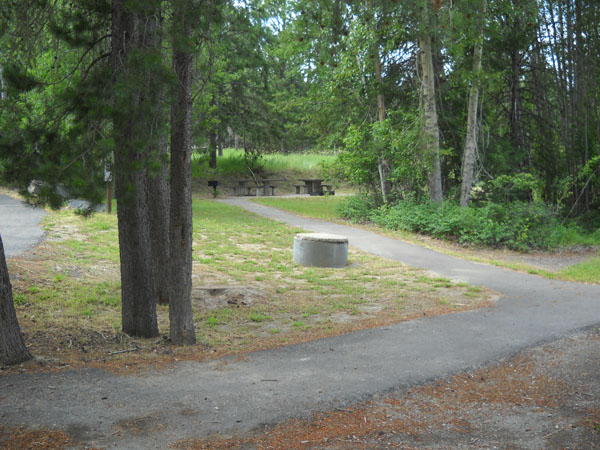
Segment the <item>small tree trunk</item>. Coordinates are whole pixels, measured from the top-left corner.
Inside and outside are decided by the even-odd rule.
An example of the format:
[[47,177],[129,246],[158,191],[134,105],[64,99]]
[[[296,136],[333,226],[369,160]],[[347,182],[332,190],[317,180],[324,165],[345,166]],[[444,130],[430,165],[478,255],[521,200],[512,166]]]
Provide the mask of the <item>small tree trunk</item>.
[[431,202],[442,202],[443,198],[442,193],[441,168],[439,153],[439,131],[435,92],[435,82],[432,57],[431,40],[431,36],[427,34],[422,34],[419,40],[421,52],[422,80],[422,103],[423,113],[426,157],[430,160],[431,167],[429,177],[429,194]]
[[[379,51],[376,45],[374,46],[375,72],[376,80],[378,85],[377,88],[377,118],[379,122],[383,124],[385,121],[386,116],[385,101],[384,95],[382,91],[382,85],[383,81],[381,63]],[[383,202],[387,203],[389,197],[389,193],[391,189],[391,184],[388,178],[391,170],[390,169],[389,161],[383,155],[379,155],[378,160],[378,169]]]
[[[465,146],[463,156],[462,178],[460,204],[461,206],[465,207],[469,205],[472,186],[475,161],[475,156],[477,148],[477,115],[479,91],[479,76],[481,71],[482,59],[483,35],[481,35],[474,48],[473,71],[473,77],[472,84],[470,89],[468,105],[467,131],[465,141]],[[482,0],[482,10],[484,16],[486,9],[486,0]]]
[[216,132],[215,130],[211,130],[209,134],[209,153],[210,157],[209,162],[209,167],[215,169],[217,168],[217,139]]
[[166,138],[161,138],[159,145],[158,158],[160,158],[160,171],[147,177],[147,193],[149,201],[148,218],[150,229],[150,241],[153,267],[153,278],[155,286],[155,292],[157,303],[165,305],[169,303],[169,257],[170,248],[169,243],[169,194],[168,173],[169,168]]
[[1,236],[0,237],[0,364],[5,365],[11,365],[20,363],[31,359],[32,357],[25,344],[16,315],[14,305],[11,285]]
[[[191,299],[192,275],[192,240],[193,236],[191,182],[191,125],[193,58],[191,50],[174,44],[173,59],[173,67],[178,83],[177,97],[172,104],[171,117],[171,188],[170,221],[170,286],[171,292],[169,313],[171,341],[176,345],[190,345],[196,342]],[[174,13],[175,28],[186,40],[191,34],[191,24],[185,15],[185,1],[175,2]]]

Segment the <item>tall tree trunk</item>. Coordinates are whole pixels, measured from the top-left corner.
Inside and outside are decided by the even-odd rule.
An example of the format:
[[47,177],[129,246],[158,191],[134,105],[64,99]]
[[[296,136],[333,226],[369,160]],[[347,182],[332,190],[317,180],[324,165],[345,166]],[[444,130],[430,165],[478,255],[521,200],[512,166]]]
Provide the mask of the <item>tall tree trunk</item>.
[[217,137],[216,130],[212,129],[209,133],[209,167],[215,169],[217,168]]
[[169,194],[168,173],[169,169],[167,144],[166,137],[162,136],[158,146],[159,171],[148,176],[147,181],[147,195],[150,202],[148,212],[148,218],[150,229],[150,240],[153,268],[153,278],[155,286],[156,303],[163,304],[169,304],[169,273],[168,268],[170,264],[169,255],[170,250],[169,243],[169,207],[170,201]]
[[[112,63],[114,82],[120,92],[119,104],[114,106],[115,116],[113,122],[114,140],[117,146],[115,150],[115,178],[117,194],[119,239],[121,271],[122,313],[123,331],[130,335],[144,337],[153,337],[158,335],[151,249],[150,248],[150,229],[148,221],[148,202],[146,188],[147,171],[144,167],[144,149],[139,146],[140,137],[147,133],[147,127],[141,112],[147,104],[144,95],[144,86],[128,58],[132,50],[143,49],[157,25],[150,23],[158,17],[145,14],[142,21],[138,14],[125,5],[125,0],[113,0],[112,5]],[[136,82],[132,88],[132,81],[135,77]]]
[[[385,99],[383,92],[383,85],[382,62],[379,47],[379,43],[376,36],[373,46],[373,54],[376,86],[377,116],[378,123],[384,124],[386,117]],[[391,189],[391,184],[388,178],[391,171],[389,162],[385,156],[380,154],[378,157],[378,169],[380,181],[380,185],[383,202],[387,203],[389,193]],[[375,36],[377,33],[377,28],[378,20],[376,14],[373,0],[370,0],[370,6],[373,13],[372,19],[375,24]]]
[[177,97],[172,104],[171,117],[171,193],[170,216],[170,285],[171,291],[169,315],[171,341],[176,345],[190,345],[196,343],[191,298],[192,276],[192,240],[193,236],[191,182],[191,121],[193,66],[193,54],[187,41],[192,33],[190,20],[186,14],[185,1],[176,1],[174,7],[174,33],[182,33],[173,37],[174,46],[173,55],[173,68],[178,82]]
[[20,363],[31,359],[32,357],[25,344],[16,315],[14,305],[11,285],[1,235],[0,237],[0,364],[5,365],[11,365]]
[[435,81],[432,58],[431,37],[429,34],[423,33],[419,39],[422,73],[422,102],[425,142],[425,150],[426,156],[429,160],[431,165],[429,177],[429,197],[432,202],[442,202],[443,198],[442,193],[441,169],[439,151],[439,129],[436,102],[435,89]]
[[522,109],[521,86],[521,57],[518,50],[514,50],[510,52],[511,62],[511,106],[509,120],[510,120],[511,138],[511,142],[514,152],[518,154],[524,148],[524,137],[522,127],[522,120],[521,113]]
[[[483,43],[483,33],[482,30],[477,42],[474,47],[474,54],[472,74],[473,78],[469,94],[468,108],[467,127],[463,157],[462,177],[460,205],[464,207],[469,206],[475,163],[475,156],[477,149],[477,120],[479,96],[479,77],[481,72]],[[485,15],[487,4],[486,0],[482,0],[482,15]]]
[[[386,118],[385,100],[382,90],[383,79],[381,61],[379,51],[376,44],[374,46],[375,74],[377,85],[377,120],[383,124]],[[389,162],[384,155],[379,155],[378,160],[378,169],[383,202],[386,203],[388,199],[391,188],[391,184],[388,178],[391,172]]]

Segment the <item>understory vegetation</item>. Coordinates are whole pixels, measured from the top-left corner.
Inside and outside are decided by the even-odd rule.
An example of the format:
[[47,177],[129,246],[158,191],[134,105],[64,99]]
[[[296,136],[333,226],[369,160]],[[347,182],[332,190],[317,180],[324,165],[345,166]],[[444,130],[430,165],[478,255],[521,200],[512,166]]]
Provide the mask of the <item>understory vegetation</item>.
[[341,217],[357,222],[371,222],[387,229],[408,231],[430,235],[434,237],[455,241],[461,244],[470,244],[497,248],[502,247],[519,251],[556,249],[577,246],[596,246],[600,244],[600,229],[588,230],[574,221],[563,221],[545,205],[541,203],[527,203],[519,201],[502,204],[491,202],[465,208],[450,202],[439,204],[404,201],[391,205],[376,206],[372,200],[365,196],[355,196],[347,199],[337,207]]

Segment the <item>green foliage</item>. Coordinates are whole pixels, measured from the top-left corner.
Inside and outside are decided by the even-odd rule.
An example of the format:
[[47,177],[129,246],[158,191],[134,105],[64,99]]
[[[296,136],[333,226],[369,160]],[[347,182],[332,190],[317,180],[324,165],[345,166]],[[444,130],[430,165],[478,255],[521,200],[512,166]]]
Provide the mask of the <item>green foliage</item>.
[[600,233],[588,233],[574,223],[563,225],[555,215],[543,204],[517,202],[502,204],[488,202],[482,205],[466,208],[447,202],[440,205],[428,203],[417,203],[413,201],[403,201],[393,206],[385,205],[375,209],[369,197],[355,197],[349,199],[339,206],[338,211],[343,217],[359,222],[371,222],[388,229],[408,231],[425,234],[466,244],[494,247],[503,247],[516,250],[551,249],[563,246],[582,245],[597,245],[600,241]]
[[376,209],[376,204],[372,196],[366,195],[355,195],[345,199],[336,206],[336,211],[339,216],[346,219],[349,219],[355,222],[360,223],[368,222],[371,212]]
[[538,178],[531,174],[527,173],[519,173],[512,175],[502,175],[486,183],[484,190],[488,200],[497,203],[504,203],[516,201],[529,202],[539,198],[539,182]]
[[428,167],[427,161],[420,155],[420,121],[415,115],[399,113],[389,113],[390,117],[383,122],[376,122],[359,126],[351,125],[346,132],[344,139],[344,151],[340,153],[336,161],[323,167],[330,178],[345,181],[358,186],[367,186],[371,192],[376,194],[380,193],[380,177],[377,163],[381,159],[386,161],[392,170],[387,179],[392,185],[392,192],[399,198],[422,198],[426,192]]

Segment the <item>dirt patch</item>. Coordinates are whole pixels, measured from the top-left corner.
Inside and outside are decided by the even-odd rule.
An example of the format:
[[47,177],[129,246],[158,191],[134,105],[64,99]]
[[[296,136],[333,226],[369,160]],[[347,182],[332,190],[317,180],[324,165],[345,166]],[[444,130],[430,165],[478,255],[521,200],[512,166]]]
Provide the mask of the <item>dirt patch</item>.
[[63,449],[75,443],[68,434],[62,431],[44,428],[33,430],[22,427],[16,428],[10,428],[0,427],[0,448],[8,450],[26,450],[35,449],[46,450]]
[[594,257],[598,256],[598,250],[594,247],[582,247],[580,248],[574,248],[567,250],[552,252],[535,252],[523,254],[509,254],[505,256],[506,260],[530,265],[534,267],[552,272],[558,272],[570,266],[584,262]]
[[596,329],[530,350],[499,364],[406,390],[402,390],[359,404],[350,405],[345,408],[318,414],[307,420],[297,419],[271,426],[247,435],[227,439],[217,438],[180,441],[172,446],[181,449],[378,449],[390,448],[415,449],[509,448],[516,449],[589,449],[600,448],[600,387],[597,382],[597,374],[600,370],[600,331]]
[[193,287],[192,294],[193,301],[200,307],[210,310],[215,310],[221,308],[230,307],[251,306],[256,300],[265,298],[265,294],[255,289],[241,286],[237,287],[225,286],[210,286],[208,287]]

